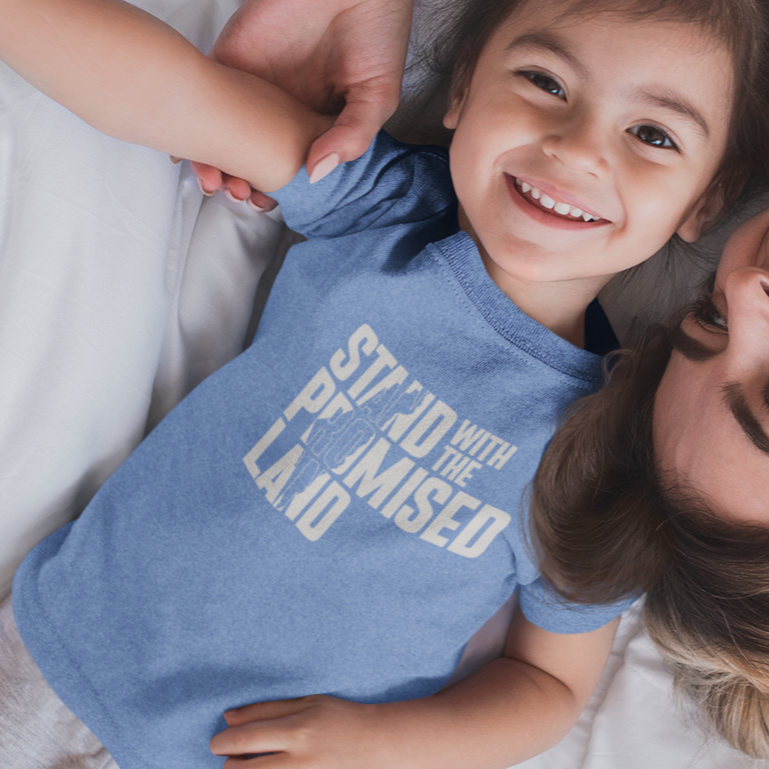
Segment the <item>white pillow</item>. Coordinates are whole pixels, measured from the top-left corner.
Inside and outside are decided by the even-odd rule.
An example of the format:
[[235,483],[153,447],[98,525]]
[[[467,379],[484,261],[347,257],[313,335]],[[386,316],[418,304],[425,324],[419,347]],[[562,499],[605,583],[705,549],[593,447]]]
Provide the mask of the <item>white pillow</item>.
[[[278,250],[284,230],[279,214],[265,216],[228,202],[220,195],[205,201],[187,165],[174,167],[164,155],[103,136],[41,94],[0,63],[0,437],[0,598],[7,593],[15,566],[38,541],[78,514],[99,486],[142,439],[150,410],[152,424],[204,377],[240,352],[258,278],[269,258]],[[164,19],[206,51],[227,19],[237,7],[237,0],[145,0],[138,4]]]

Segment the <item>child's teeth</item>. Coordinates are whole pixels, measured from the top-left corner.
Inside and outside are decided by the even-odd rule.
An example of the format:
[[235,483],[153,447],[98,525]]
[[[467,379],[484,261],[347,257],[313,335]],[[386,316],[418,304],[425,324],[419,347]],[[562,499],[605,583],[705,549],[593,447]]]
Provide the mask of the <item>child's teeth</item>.
[[582,217],[585,222],[594,221],[599,218],[586,213],[580,209],[563,202],[557,202],[548,195],[543,193],[537,188],[517,178],[515,180],[516,185],[520,187],[523,193],[530,193],[532,198],[540,201],[543,207],[549,210],[553,210],[560,215],[570,215],[571,217],[578,218]]
[[542,194],[540,200],[541,204],[547,209],[553,209],[555,205],[555,200],[550,197],[546,194]]

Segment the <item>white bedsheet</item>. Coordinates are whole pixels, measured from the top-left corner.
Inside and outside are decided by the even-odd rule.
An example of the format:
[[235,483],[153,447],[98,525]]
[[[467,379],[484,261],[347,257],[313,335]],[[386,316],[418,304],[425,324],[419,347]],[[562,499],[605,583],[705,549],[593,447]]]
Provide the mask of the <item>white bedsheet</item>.
[[595,693],[576,725],[562,741],[545,753],[518,765],[522,769],[751,769],[766,768],[769,762],[752,759],[733,749],[720,738],[709,733],[689,701],[675,697],[672,691],[670,674],[644,629],[639,602],[623,615],[611,655]]
[[[74,516],[156,420],[201,379],[240,352],[256,283],[266,261],[283,247],[284,231],[279,216],[259,216],[218,196],[204,200],[188,170],[171,165],[165,156],[101,136],[0,66],[0,597],[7,592],[14,567],[36,542]],[[635,607],[625,615],[600,686],[577,726],[557,747],[522,765],[530,769],[737,769],[767,765],[747,759],[699,729],[688,706],[673,703],[668,673],[644,633]],[[165,19],[205,51],[238,0],[143,0],[139,4]],[[482,646],[493,645],[505,628],[501,625],[476,641],[468,655],[483,655]]]

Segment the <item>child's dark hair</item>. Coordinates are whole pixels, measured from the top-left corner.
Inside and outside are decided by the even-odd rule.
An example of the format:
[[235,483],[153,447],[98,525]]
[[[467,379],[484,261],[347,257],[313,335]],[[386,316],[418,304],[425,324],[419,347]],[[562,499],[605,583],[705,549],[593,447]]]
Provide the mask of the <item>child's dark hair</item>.
[[706,503],[684,485],[661,476],[656,467],[652,436],[652,417],[655,394],[671,353],[671,333],[660,327],[641,340],[633,352],[622,352],[605,388],[574,405],[545,454],[534,483],[531,518],[532,535],[543,575],[568,600],[589,603],[610,602],[643,589],[646,593],[645,614],[649,633],[668,659],[678,688],[690,694],[719,733],[737,748],[754,757],[769,759],[769,529],[726,521],[710,512]]
[[[561,0],[556,18],[565,23],[576,16],[582,18],[602,14],[611,14],[638,22],[649,20],[692,23],[698,25],[726,46],[734,60],[734,99],[728,143],[722,162],[710,188],[720,203],[720,210],[728,209],[740,198],[765,188],[769,175],[769,154],[765,151],[769,142],[769,0]],[[446,95],[466,81],[471,74],[483,47],[494,32],[514,11],[535,0],[475,0],[447,5],[445,0],[432,0],[423,11],[430,20],[430,28],[446,30],[425,54],[428,66],[437,76],[438,84],[435,90],[441,95],[431,98],[432,112],[445,111]],[[445,142],[446,138],[436,133],[430,139]],[[420,105],[420,112],[431,108]]]

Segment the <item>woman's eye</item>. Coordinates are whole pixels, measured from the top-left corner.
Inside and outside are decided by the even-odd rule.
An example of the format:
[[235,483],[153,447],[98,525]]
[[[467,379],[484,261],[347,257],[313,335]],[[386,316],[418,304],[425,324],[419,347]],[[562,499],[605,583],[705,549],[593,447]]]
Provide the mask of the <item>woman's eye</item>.
[[666,133],[657,127],[650,125],[640,125],[628,130],[641,141],[651,146],[669,149],[678,149],[677,147]]
[[536,87],[565,101],[566,97],[564,90],[558,82],[553,78],[543,73],[534,71],[523,71],[519,73],[531,82]]
[[713,303],[710,297],[704,297],[693,304],[689,314],[702,326],[707,330],[714,330],[720,332],[728,332],[728,325],[726,320],[719,312]]

